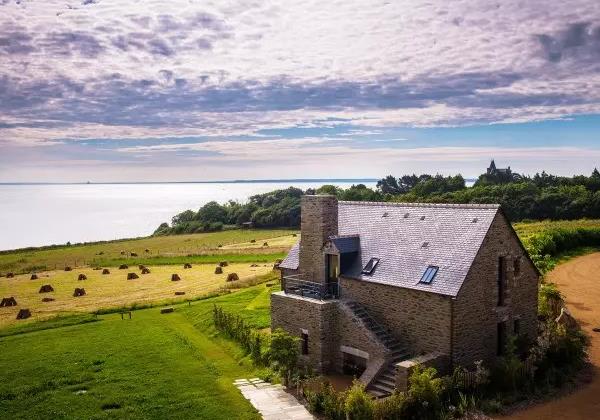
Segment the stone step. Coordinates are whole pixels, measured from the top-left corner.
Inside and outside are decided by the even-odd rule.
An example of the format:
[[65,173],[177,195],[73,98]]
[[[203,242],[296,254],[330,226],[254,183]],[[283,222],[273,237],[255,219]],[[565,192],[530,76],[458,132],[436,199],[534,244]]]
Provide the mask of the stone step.
[[380,382],[381,381],[377,381],[371,385],[371,388],[378,391],[389,394],[393,393],[394,389],[394,386],[389,386]]
[[389,394],[384,393],[386,392],[381,392],[377,390],[373,389],[368,389],[367,391],[368,393],[376,398],[382,398],[388,396]]
[[377,380],[377,382],[382,384],[393,389],[395,388],[395,381],[382,376]]

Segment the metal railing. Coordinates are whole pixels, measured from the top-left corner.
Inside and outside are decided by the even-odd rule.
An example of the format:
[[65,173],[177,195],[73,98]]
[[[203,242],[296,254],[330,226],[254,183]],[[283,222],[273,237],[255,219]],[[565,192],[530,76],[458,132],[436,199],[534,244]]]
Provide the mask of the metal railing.
[[303,279],[304,274],[296,274],[294,275],[284,276],[282,285],[283,289],[286,294],[291,294],[322,300],[335,299],[339,298],[339,292],[340,292],[338,283],[320,283],[309,281]]

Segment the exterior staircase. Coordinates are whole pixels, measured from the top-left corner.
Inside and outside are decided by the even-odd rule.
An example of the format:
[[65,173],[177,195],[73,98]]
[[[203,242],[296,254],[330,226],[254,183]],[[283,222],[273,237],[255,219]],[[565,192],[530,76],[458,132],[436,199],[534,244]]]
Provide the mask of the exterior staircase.
[[390,331],[379,324],[369,313],[364,306],[358,303],[346,301],[345,303],[363,323],[389,351],[389,355],[384,366],[367,386],[367,392],[377,398],[383,398],[392,394],[395,388],[396,380],[396,364],[401,361],[405,360],[411,356],[406,348],[396,339],[391,335]]

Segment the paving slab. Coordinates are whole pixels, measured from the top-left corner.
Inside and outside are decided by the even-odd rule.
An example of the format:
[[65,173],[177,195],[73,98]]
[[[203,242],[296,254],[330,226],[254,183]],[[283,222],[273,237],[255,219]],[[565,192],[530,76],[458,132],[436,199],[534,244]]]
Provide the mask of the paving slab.
[[263,381],[258,378],[251,378],[249,379],[239,379],[234,381],[234,385],[239,389],[242,394],[259,412],[264,420],[311,420],[315,419],[302,404],[299,403],[291,394],[287,393],[282,385],[278,384],[274,385]]

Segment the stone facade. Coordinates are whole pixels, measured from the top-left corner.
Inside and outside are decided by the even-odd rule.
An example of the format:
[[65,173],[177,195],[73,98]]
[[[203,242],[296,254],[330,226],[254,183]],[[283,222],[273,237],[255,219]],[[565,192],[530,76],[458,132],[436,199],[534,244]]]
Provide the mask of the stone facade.
[[[519,332],[534,340],[537,332],[538,274],[504,215],[500,211],[495,218],[464,283],[454,303],[453,312],[453,345],[451,356],[454,364],[469,367],[477,360],[482,360],[490,366],[497,356],[498,343],[497,324],[505,321],[508,335],[514,332],[515,320],[517,320]],[[504,257],[505,269],[504,297],[502,306],[498,306],[499,298],[498,293],[499,257]]]
[[323,253],[323,247],[330,236],[337,235],[338,231],[338,204],[335,196],[325,195],[303,195],[301,204],[302,208],[301,219],[301,223],[302,239],[300,245],[300,256],[299,271],[305,275],[311,281],[322,283],[326,283],[326,268],[325,257]]
[[451,299],[441,295],[341,277],[340,282],[342,298],[358,302],[369,309],[370,314],[381,324],[390,329],[393,336],[402,343],[406,344],[413,354],[417,355],[437,351],[450,354],[451,332]]

